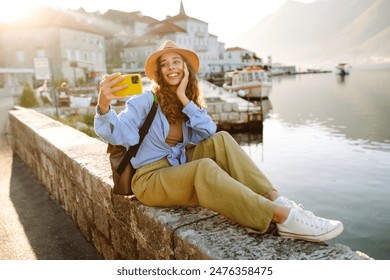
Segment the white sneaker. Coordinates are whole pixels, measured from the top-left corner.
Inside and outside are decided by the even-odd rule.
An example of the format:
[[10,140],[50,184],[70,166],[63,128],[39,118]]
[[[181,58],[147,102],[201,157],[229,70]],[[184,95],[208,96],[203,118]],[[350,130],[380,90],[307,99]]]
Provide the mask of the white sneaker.
[[326,241],[332,239],[336,237],[343,232],[343,227],[342,222],[338,221],[321,218],[316,216],[312,213],[307,211],[296,209],[295,214],[295,218],[287,224],[277,224],[278,232],[280,236],[289,238],[306,240],[314,242],[321,242]]
[[305,211],[308,213],[306,214],[313,215],[314,217],[314,213],[310,211],[306,210],[304,210],[304,208],[302,204],[298,204],[294,201],[287,198],[283,196],[279,196],[278,199],[278,203],[279,205],[294,209]]
[[277,199],[279,205],[284,206],[289,208],[293,208],[301,210],[303,210],[303,206],[302,204],[298,204],[295,202],[283,196],[279,196]]

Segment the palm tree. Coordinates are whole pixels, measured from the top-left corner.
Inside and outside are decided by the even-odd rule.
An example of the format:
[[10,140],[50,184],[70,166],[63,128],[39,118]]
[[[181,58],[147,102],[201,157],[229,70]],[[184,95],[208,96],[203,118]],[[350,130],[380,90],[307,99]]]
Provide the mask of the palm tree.
[[252,54],[252,58],[254,61],[255,63],[257,61],[261,63],[262,62],[262,58],[258,57],[254,51]]
[[242,60],[243,62],[248,61],[252,58],[251,57],[248,53],[246,53],[242,55]]

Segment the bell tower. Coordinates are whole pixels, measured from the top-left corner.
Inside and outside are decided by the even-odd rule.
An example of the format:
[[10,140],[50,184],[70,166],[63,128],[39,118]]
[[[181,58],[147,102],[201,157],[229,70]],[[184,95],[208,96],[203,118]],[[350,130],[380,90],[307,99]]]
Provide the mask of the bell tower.
[[181,0],[180,5],[180,9],[179,14],[184,15],[186,14],[185,11],[183,3],[183,1]]

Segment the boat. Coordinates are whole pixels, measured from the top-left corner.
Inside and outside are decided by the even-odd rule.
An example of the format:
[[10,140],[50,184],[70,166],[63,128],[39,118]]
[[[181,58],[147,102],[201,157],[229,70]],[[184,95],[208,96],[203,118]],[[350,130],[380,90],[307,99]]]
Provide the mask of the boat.
[[224,81],[223,88],[231,92],[235,92],[241,97],[249,99],[259,99],[268,98],[272,87],[272,82],[268,72],[260,67],[256,66],[251,66],[239,71],[230,71],[225,73],[224,77]]
[[70,107],[73,108],[86,108],[90,107],[92,99],[92,97],[88,96],[70,96]]
[[336,74],[341,75],[346,75],[350,74],[350,72],[351,66],[347,63],[339,63],[336,68]]

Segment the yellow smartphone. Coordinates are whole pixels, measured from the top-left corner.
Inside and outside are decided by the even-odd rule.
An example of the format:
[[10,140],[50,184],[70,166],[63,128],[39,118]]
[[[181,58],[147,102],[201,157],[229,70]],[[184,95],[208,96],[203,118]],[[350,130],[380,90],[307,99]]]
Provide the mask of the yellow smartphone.
[[121,75],[126,78],[125,79],[119,83],[115,84],[115,87],[120,86],[124,84],[128,84],[128,87],[115,93],[115,95],[120,96],[126,96],[130,95],[141,94],[142,92],[142,82],[141,75],[139,74],[129,74],[127,75]]

